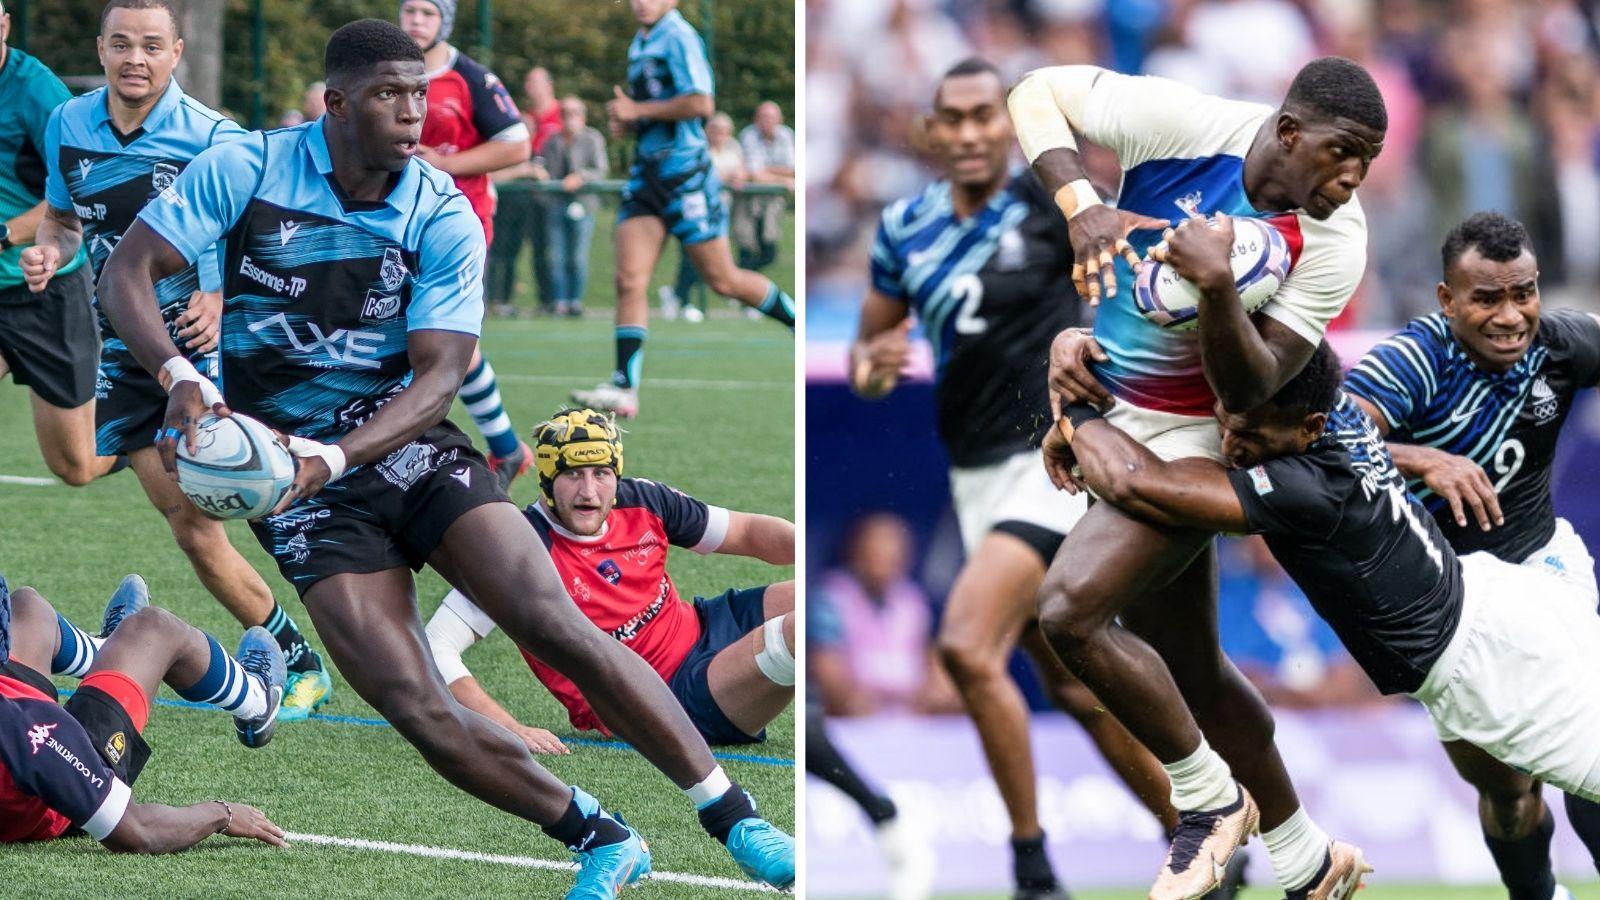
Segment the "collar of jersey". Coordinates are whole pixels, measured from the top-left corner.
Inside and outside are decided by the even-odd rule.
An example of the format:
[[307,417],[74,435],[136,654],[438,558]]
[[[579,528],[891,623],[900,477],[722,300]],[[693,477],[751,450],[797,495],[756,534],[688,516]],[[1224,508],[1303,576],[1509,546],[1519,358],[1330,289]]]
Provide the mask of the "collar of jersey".
[[609,516],[600,531],[593,535],[580,535],[570,531],[561,525],[545,506],[546,501],[542,498],[533,505],[536,510],[556,533],[569,540],[581,543],[596,543],[605,538],[609,530]]
[[[327,176],[331,187],[334,182],[332,177],[333,167],[324,131],[325,117],[320,117],[307,127],[303,142],[319,174]],[[414,196],[416,192],[416,180],[421,177],[415,159],[407,162],[398,179],[382,202],[398,210],[403,210],[399,203],[402,198]]]
[[654,35],[665,26],[673,25],[673,20],[684,21],[679,9],[673,8],[657,20],[655,24],[646,28],[641,28],[638,33],[639,40],[643,41]]
[[[176,78],[172,77],[163,93],[140,127],[146,135],[155,131],[182,101],[185,95]],[[91,123],[94,127],[114,127],[109,110],[111,87],[103,87],[104,96],[92,106]]]
[[447,57],[444,65],[437,69],[432,71],[426,72],[425,75],[430,81],[444,75],[454,68],[459,58],[460,51],[452,45],[447,44]]

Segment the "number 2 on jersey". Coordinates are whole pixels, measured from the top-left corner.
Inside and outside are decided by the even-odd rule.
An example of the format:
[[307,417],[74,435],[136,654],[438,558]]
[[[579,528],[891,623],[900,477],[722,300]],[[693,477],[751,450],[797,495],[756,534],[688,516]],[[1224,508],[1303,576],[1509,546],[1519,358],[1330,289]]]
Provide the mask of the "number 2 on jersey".
[[983,333],[987,328],[987,322],[978,314],[983,298],[983,285],[977,274],[967,274],[959,277],[952,283],[951,292],[961,300],[961,306],[954,327],[957,333],[970,335]]

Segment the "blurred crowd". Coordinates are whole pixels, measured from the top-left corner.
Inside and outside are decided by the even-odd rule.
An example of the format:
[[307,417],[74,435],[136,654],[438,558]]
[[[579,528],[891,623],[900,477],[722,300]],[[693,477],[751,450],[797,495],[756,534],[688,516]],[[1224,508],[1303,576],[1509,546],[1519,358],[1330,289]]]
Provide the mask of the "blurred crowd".
[[[1178,79],[1208,93],[1276,104],[1300,65],[1321,54],[1354,58],[1372,73],[1386,100],[1390,122],[1385,146],[1359,193],[1370,226],[1369,267],[1361,290],[1338,325],[1389,329],[1435,306],[1439,245],[1447,229],[1473,211],[1493,208],[1522,220],[1534,236],[1546,296],[1591,307],[1600,272],[1600,67],[1596,52],[1600,3],[1590,0],[932,0],[807,0],[807,208],[808,278],[814,294],[859,295],[866,276],[866,252],[879,209],[931,178],[914,136],[938,73],[967,55],[978,54],[997,64],[1009,80],[1037,66],[1084,63]],[[1117,187],[1116,161],[1103,153],[1085,155],[1095,183],[1108,195]]]
[[[625,170],[613,167],[606,135],[589,120],[604,121],[605,108],[574,95],[559,96],[552,74],[544,67],[531,67],[518,83],[506,79],[508,89],[519,98],[521,114],[529,129],[532,157],[526,162],[491,174],[499,189],[486,282],[486,298],[491,314],[507,318],[520,314],[516,299],[529,293],[530,286],[519,281],[522,253],[529,253],[534,310],[547,315],[582,316],[588,283],[589,257],[600,197],[582,189],[587,183],[625,176]],[[747,184],[771,184],[794,190],[796,171],[796,139],[777,102],[764,101],[754,110],[751,122],[736,132],[732,117],[719,111],[705,125],[714,165],[728,193],[730,237],[742,268],[760,270],[777,260],[788,199],[783,196],[748,196],[734,193]],[[706,292],[692,267],[680,256],[676,286],[661,289],[669,318],[679,309],[690,310],[689,319],[703,318]],[[308,87],[299,107],[284,111],[279,126],[292,126],[323,115],[325,84],[317,82]],[[531,191],[508,182],[558,182],[560,190]]]

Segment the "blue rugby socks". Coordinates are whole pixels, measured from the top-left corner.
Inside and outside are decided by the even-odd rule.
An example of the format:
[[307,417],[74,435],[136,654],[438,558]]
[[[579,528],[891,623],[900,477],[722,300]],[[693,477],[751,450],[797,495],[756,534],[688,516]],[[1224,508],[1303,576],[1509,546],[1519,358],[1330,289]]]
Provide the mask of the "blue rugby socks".
[[491,455],[503,458],[516,453],[519,442],[509,417],[505,412],[494,371],[485,357],[480,357],[479,363],[468,372],[459,394],[462,402],[486,441]]
[[624,325],[615,327],[616,367],[613,376],[613,383],[617,388],[636,389],[642,379],[642,367],[643,347],[649,331],[645,326]]
[[51,675],[66,675],[82,679],[92,666],[102,641],[85,633],[57,611],[58,626],[60,635],[59,648],[50,661]]
[[783,324],[793,331],[796,323],[793,298],[779,288],[775,283],[769,282],[768,290],[758,309],[763,314]]
[[280,648],[283,652],[287,669],[290,673],[315,671],[322,668],[320,656],[312,650],[308,642],[300,632],[295,622],[279,604],[275,604],[264,622],[260,623],[277,641]]
[[198,681],[185,688],[177,688],[176,692],[186,700],[211,705],[230,713],[236,718],[251,719],[265,715],[269,703],[264,684],[260,680],[246,672],[210,635],[205,635],[210,651],[210,660],[206,671]]

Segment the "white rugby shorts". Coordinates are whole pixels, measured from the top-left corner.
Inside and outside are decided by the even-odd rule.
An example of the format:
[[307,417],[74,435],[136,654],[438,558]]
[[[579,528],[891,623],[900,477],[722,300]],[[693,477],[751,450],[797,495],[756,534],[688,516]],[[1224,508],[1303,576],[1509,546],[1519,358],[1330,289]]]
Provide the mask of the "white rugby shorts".
[[1224,463],[1220,442],[1220,431],[1217,421],[1211,417],[1198,417],[1152,410],[1137,406],[1124,400],[1118,400],[1104,415],[1105,420],[1122,430],[1165,461],[1197,457]]
[[1546,545],[1532,553],[1522,561],[1522,565],[1551,573],[1577,587],[1590,601],[1591,608],[1600,608],[1600,589],[1597,585],[1594,561],[1583,540],[1566,519],[1557,517],[1554,534]]
[[951,467],[950,485],[964,549],[970,559],[986,534],[1001,522],[1018,521],[1038,526],[1065,536],[1087,509],[1087,497],[1083,492],[1073,496],[1056,489],[1045,472],[1041,452],[1035,449],[1013,455],[997,463],[976,467]]

